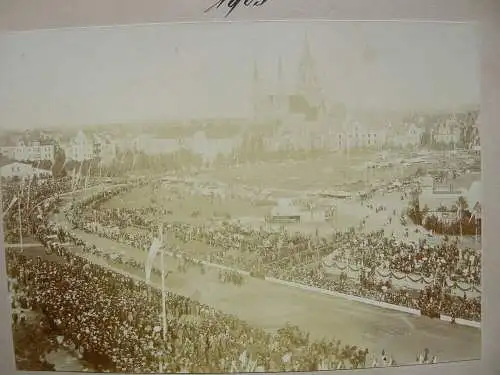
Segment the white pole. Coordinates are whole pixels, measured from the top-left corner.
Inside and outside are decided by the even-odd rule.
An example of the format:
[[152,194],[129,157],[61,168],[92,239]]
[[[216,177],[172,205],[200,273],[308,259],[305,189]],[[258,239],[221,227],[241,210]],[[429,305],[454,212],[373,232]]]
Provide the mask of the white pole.
[[475,229],[475,237],[477,243],[478,240],[478,230],[479,220],[477,216],[474,218],[476,219],[475,222],[476,222]]
[[459,220],[460,226],[460,233],[461,241],[463,241],[463,234],[462,219],[462,211],[460,211],[460,216],[459,218],[460,222]]
[[88,171],[87,170],[87,175],[85,181],[85,191],[88,187],[88,180],[90,177],[90,172],[92,167],[92,163],[90,161]]
[[23,248],[23,243],[22,228],[21,211],[20,199],[18,199],[18,213],[19,229],[19,233],[20,249],[22,252]]
[[28,185],[27,200],[27,206],[29,210],[30,200],[30,192],[31,188],[30,190],[32,180],[32,176],[31,176],[28,181]]
[[[161,257],[161,277],[162,299],[162,329],[163,339],[162,352],[162,356],[160,364],[160,371],[162,371],[163,366],[163,362],[165,355],[164,351],[166,340],[167,323],[166,308],[165,280],[164,257],[164,250],[162,246],[160,255]],[[160,240],[163,245],[163,224],[160,227]]]

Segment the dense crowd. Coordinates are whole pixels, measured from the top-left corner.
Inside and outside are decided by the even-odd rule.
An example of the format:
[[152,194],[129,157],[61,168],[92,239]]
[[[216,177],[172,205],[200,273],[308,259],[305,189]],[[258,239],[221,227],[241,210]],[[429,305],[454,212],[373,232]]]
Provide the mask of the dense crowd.
[[331,245],[334,260],[347,262],[348,260],[357,266],[361,265],[374,266],[380,269],[407,274],[411,274],[428,278],[438,275],[444,275],[452,281],[459,281],[474,285],[481,285],[481,255],[478,251],[468,248],[463,249],[459,247],[457,241],[448,240],[432,245],[423,240],[418,243],[398,240],[394,237],[390,238],[375,232],[366,234],[362,233],[346,233],[336,238],[335,243]]
[[[366,349],[331,341],[314,342],[297,327],[288,325],[272,334],[250,326],[236,317],[222,313],[188,298],[169,293],[166,300],[167,328],[165,338],[161,328],[161,295],[158,290],[125,274],[115,273],[76,254],[94,253],[102,256],[105,252],[81,240],[72,231],[50,225],[46,216],[57,207],[59,195],[75,188],[70,179],[59,182],[47,180],[30,187],[30,204],[25,203],[27,195],[19,195],[27,187],[13,185],[2,198],[8,203],[15,194],[23,197],[21,206],[24,232],[34,234],[48,251],[40,256],[29,256],[12,249],[6,252],[9,277],[16,292],[21,291],[23,305],[43,314],[45,329],[64,338],[64,343],[101,371],[142,372],[223,372],[256,371],[312,371],[322,369],[354,368],[395,365],[394,359],[387,353],[369,356]],[[426,244],[405,248],[398,253],[381,249],[397,244],[375,233],[368,236],[370,242],[359,245],[360,237],[354,232],[340,233],[328,239],[304,234],[247,229],[235,224],[225,223],[219,227],[197,226],[180,223],[166,223],[165,227],[181,242],[200,241],[215,249],[205,260],[269,276],[415,308],[431,316],[441,313],[480,321],[480,299],[453,296],[440,285],[429,285],[423,291],[399,290],[386,281],[377,280],[372,273],[374,268],[383,267],[432,277],[436,272],[436,267],[427,261],[430,246]],[[126,186],[96,194],[81,202],[74,202],[67,215],[73,225],[109,238],[123,242],[146,251],[151,243],[154,228],[158,226],[157,218],[167,214],[160,209],[150,208],[139,210],[103,210],[98,204],[132,187]],[[326,274],[321,266],[321,258],[339,248],[335,256],[342,261],[347,256],[353,264],[365,266],[358,281],[344,277],[336,278]],[[462,255],[445,255],[446,249],[436,250],[443,252],[432,260],[441,258],[453,265],[441,266],[441,271],[459,279]],[[220,272],[220,281],[242,285],[245,279],[235,271]],[[17,215],[11,212],[6,218],[7,233],[16,234]],[[199,254],[188,252],[190,246],[184,246],[185,262],[199,265]],[[438,360],[426,350],[417,357],[418,363],[430,363]],[[406,255],[421,251],[414,266],[405,263]],[[73,253],[63,243],[68,241],[83,251]],[[16,324],[24,324],[24,317],[15,312],[13,318]],[[126,233],[123,229],[130,226],[139,228],[135,233]],[[364,251],[347,253],[348,249],[361,247]],[[50,367],[42,355],[40,361],[46,368]],[[370,249],[379,247],[382,257]],[[142,264],[131,262],[136,268],[143,268]]]
[[42,316],[33,313],[32,307],[28,298],[26,298],[25,292],[15,279],[9,279],[10,302],[12,311],[12,330],[17,369],[23,371],[55,371],[55,366],[47,361],[46,354],[56,348],[51,340],[51,332],[49,331],[46,319]]
[[[27,293],[26,297],[31,304],[49,318],[52,329],[76,346],[75,350],[98,369],[125,372],[159,372],[161,361],[163,371],[174,372],[230,372],[259,369],[269,371],[314,371],[321,366],[328,369],[365,367],[370,365],[367,350],[356,346],[342,345],[339,341],[323,342],[313,342],[297,328],[289,325],[272,334],[250,326],[236,317],[222,313],[187,298],[169,293],[166,300],[167,318],[167,330],[165,340],[162,335],[160,315],[161,301],[159,292],[146,285],[67,253],[63,261],[50,261],[9,253],[9,273]],[[385,365],[390,365],[391,358],[387,356]]]
[[[420,291],[394,288],[390,281],[377,279],[375,270],[382,269],[408,274],[412,273],[435,280],[467,281],[479,285],[480,257],[471,250],[461,250],[454,242],[445,242],[432,246],[423,241],[419,244],[402,242],[385,237],[379,232],[363,234],[354,231],[339,232],[328,238],[284,231],[274,232],[262,228],[258,230],[245,228],[237,224],[224,223],[217,227],[197,226],[185,223],[169,223],[164,226],[181,242],[199,241],[215,249],[204,260],[244,270],[253,273],[301,283],[320,288],[338,291],[417,309],[431,316],[447,315],[477,321],[481,320],[481,297],[471,298],[465,294],[461,297],[451,294],[451,285],[443,282],[433,282]],[[68,218],[77,227],[146,251],[151,243],[153,234],[150,229],[158,226],[158,218],[167,216],[162,208],[151,207],[140,209],[104,209],[98,204],[127,189],[123,188],[96,195],[76,204],[68,214]],[[341,282],[324,271],[320,259],[332,253],[335,259],[345,260],[363,267],[358,280],[346,279]],[[182,251],[193,257],[200,257],[184,245]],[[124,231],[129,225],[140,228],[133,233]]]
[[159,372],[161,363],[162,371],[179,372],[299,371],[311,371],[319,369],[358,368],[372,365],[388,366],[395,362],[387,352],[368,359],[368,350],[350,345],[342,345],[340,341],[313,341],[297,327],[288,324],[273,334],[253,327],[233,316],[222,313],[189,298],[169,293],[166,298],[167,328],[164,337],[161,327],[161,295],[158,290],[125,274],[120,274],[93,263],[73,252],[57,239],[63,239],[81,247],[84,253],[96,249],[94,245],[86,244],[68,231],[47,223],[43,217],[35,219],[36,234],[40,241],[51,250],[48,255],[31,256],[11,250],[7,252],[8,273],[16,290],[23,290],[23,303],[46,317],[51,333],[63,337],[64,343],[101,371],[140,372]]
[[7,212],[3,218],[4,230],[4,240],[8,243],[18,242],[21,237],[31,235],[34,229],[29,218],[39,216],[47,203],[47,199],[73,190],[82,188],[87,182],[83,180],[76,182],[69,177],[60,179],[42,178],[34,178],[22,180],[6,180],[2,181],[2,206]]
[[[394,359],[387,352],[369,356],[367,349],[343,344],[338,340],[316,342],[298,328],[288,324],[273,334],[250,326],[236,317],[222,313],[188,298],[170,293],[166,297],[167,327],[165,338],[161,329],[161,297],[157,290],[124,274],[113,272],[82,257],[84,253],[106,254],[94,245],[86,243],[64,228],[49,224],[47,215],[60,205],[59,189],[55,195],[41,195],[38,202],[45,201],[37,215],[29,215],[30,206],[24,206],[22,214],[31,225],[32,233],[46,249],[46,253],[26,254],[16,249],[6,250],[10,292],[18,299],[12,306],[29,309],[42,318],[29,337],[42,339],[45,344],[34,347],[23,341],[20,350],[29,351],[38,358],[36,369],[54,369],[46,360],[46,354],[60,346],[68,348],[98,371],[153,372],[161,371],[180,372],[304,371],[396,365]],[[220,273],[221,281],[240,284],[244,279],[233,271]],[[25,313],[13,309],[13,327],[26,327]],[[417,357],[419,363],[435,363],[426,350]],[[82,250],[74,252],[62,242]],[[188,263],[199,264],[195,259],[186,258]],[[31,370],[35,368],[32,363],[26,369]],[[142,264],[134,264],[142,269]]]

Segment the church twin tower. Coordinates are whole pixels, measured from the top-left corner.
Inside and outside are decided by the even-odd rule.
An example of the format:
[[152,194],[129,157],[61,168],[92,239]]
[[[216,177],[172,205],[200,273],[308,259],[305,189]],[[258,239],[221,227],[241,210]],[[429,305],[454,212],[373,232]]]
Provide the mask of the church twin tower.
[[319,121],[324,114],[325,110],[325,104],[323,94],[316,70],[316,65],[311,53],[310,46],[306,36],[303,52],[299,62],[297,82],[295,88],[291,90],[285,87],[283,72],[282,60],[280,56],[278,61],[277,72],[277,81],[275,89],[270,91],[264,84],[264,80],[260,75],[256,62],[254,62],[254,66],[252,88],[252,100],[253,108],[256,119],[263,120],[283,120],[287,117],[292,116],[297,116],[302,118],[307,121]]

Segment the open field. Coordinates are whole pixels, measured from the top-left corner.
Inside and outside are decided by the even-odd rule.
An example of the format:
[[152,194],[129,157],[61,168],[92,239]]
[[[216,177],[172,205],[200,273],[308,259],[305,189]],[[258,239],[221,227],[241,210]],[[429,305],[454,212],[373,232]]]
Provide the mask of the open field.
[[[102,208],[134,208],[138,209],[147,207],[164,208],[168,212],[167,216],[171,221],[207,225],[212,221],[238,220],[244,225],[249,225],[255,228],[266,226],[265,219],[275,204],[271,201],[264,205],[254,205],[250,198],[240,197],[229,197],[221,199],[207,197],[200,195],[191,195],[187,194],[183,197],[173,193],[168,188],[164,187],[154,192],[150,187],[135,188],[128,192],[103,203]],[[368,215],[371,211],[354,201],[345,201],[332,199],[331,204],[337,206],[337,215],[329,222],[324,221],[324,211],[316,211],[312,216],[309,212],[301,211],[301,224],[285,224],[289,231],[294,232],[319,233],[326,236],[336,230],[342,230],[359,225],[362,218]],[[275,229],[279,229],[280,224],[268,224]],[[200,211],[198,217],[191,214],[196,211]]]
[[[258,205],[250,198],[242,196],[228,196],[223,199],[177,191],[170,187],[164,186],[157,190],[147,187],[135,188],[125,194],[113,198],[103,204],[103,208],[130,208],[161,207],[168,211],[167,216],[172,221],[208,225],[211,221],[238,220],[243,224],[257,228],[266,226],[264,218],[271,210],[274,202],[270,200],[264,205]],[[408,200],[401,200],[401,194],[397,192],[385,193],[375,193],[371,201],[374,206],[385,206],[386,210],[377,212],[357,200],[329,199],[330,205],[336,207],[336,212],[330,221],[325,221],[323,210],[318,210],[312,215],[306,211],[300,211],[301,223],[297,224],[286,224],[287,229],[292,232],[315,233],[326,236],[337,230],[344,230],[352,227],[356,227],[362,231],[370,232],[383,230],[388,237],[394,234],[397,238],[415,241],[425,238],[429,242],[440,242],[441,236],[430,236],[426,231],[409,222],[404,227],[399,220],[399,216],[408,206]],[[460,241],[462,245],[480,249],[480,243],[472,238],[464,238]],[[421,194],[421,203],[425,204],[436,201],[437,197]],[[477,179],[477,175],[472,174],[462,177],[468,184]],[[358,227],[364,219],[366,223],[362,229]],[[455,202],[457,198],[447,198],[451,203]],[[279,229],[280,225],[275,223],[272,228]],[[200,213],[196,217],[191,214],[196,211]],[[278,196],[279,191],[274,191],[274,195]]]
[[[133,190],[122,195],[113,198],[103,204],[103,208],[128,208],[161,207],[168,211],[173,220],[181,222],[198,223],[206,223],[209,219],[222,220],[242,216],[249,216],[263,219],[266,214],[268,214],[271,206],[257,206],[252,204],[250,200],[243,199],[238,197],[226,197],[223,199],[200,195],[192,195],[188,193],[177,194],[174,189],[166,187],[161,187],[159,191],[154,191],[148,186],[133,189]],[[199,215],[193,216],[194,211],[199,211]]]
[[305,191],[306,190],[336,189],[348,191],[357,191],[365,189],[367,184],[372,183],[376,180],[390,180],[398,177],[401,178],[417,171],[417,166],[402,168],[396,167],[367,170],[365,164],[377,158],[376,152],[366,153],[349,155],[338,153],[332,154],[326,157],[302,161],[270,162],[262,162],[256,165],[243,165],[210,171],[211,177],[226,183],[237,183],[254,186]]

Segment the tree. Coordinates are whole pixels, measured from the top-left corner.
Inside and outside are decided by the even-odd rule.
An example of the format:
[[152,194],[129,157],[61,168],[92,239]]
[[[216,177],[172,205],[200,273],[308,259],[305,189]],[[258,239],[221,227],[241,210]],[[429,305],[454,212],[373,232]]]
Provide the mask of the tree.
[[463,226],[462,224],[464,216],[465,211],[469,208],[467,202],[463,196],[460,196],[457,201],[457,214],[460,227],[460,236],[463,236]]
[[463,196],[460,196],[457,201],[457,207],[461,209],[463,213],[464,212],[467,211],[469,207],[468,208],[468,204],[466,200]]
[[57,145],[55,147],[54,161],[52,165],[52,174],[53,178],[61,178],[66,176],[66,172],[65,165],[66,158],[65,153],[63,149]]

